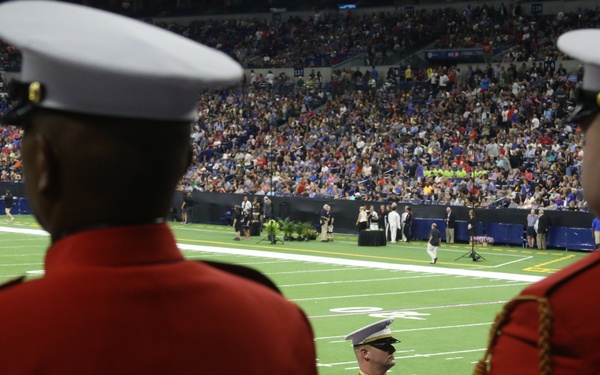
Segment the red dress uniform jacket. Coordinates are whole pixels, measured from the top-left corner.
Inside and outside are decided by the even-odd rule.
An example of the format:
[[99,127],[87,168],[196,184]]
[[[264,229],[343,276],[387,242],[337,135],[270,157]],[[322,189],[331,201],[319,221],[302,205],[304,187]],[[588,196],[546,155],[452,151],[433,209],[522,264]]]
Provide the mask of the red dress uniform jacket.
[[5,288],[0,293],[0,375],[50,374],[162,374],[278,374],[317,375],[313,334],[306,317],[298,307],[263,285],[222,271],[203,263],[184,260],[167,225],[155,224],[90,230],[71,235],[58,241],[49,248],[45,261],[46,274],[43,278]]
[[600,325],[597,321],[600,310],[600,252],[596,252],[523,290],[522,294],[507,305],[498,318],[502,321],[502,314],[506,317],[505,322],[499,322],[500,334],[493,335],[490,349],[491,359],[489,374],[543,374],[566,375],[600,374]]

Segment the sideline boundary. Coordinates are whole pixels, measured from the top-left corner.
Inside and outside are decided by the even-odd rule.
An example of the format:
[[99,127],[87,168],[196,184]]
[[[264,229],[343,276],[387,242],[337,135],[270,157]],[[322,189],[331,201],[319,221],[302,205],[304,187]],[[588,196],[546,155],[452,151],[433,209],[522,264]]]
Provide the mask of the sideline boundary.
[[[512,281],[535,282],[545,278],[541,276],[523,275],[497,272],[457,269],[427,266],[408,265],[371,261],[362,261],[349,259],[293,254],[254,250],[203,246],[178,243],[178,247],[183,250],[245,256],[298,261],[303,262],[317,263],[369,268],[376,269],[395,270],[459,276],[465,276]],[[47,232],[43,230],[7,227],[0,226],[0,232],[19,233],[33,235],[48,236]]]

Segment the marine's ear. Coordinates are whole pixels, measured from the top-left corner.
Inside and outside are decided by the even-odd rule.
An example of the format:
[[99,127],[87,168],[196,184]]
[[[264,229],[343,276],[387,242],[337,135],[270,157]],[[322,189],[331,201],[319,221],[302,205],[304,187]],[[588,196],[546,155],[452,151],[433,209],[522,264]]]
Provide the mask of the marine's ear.
[[40,196],[52,202],[56,202],[61,197],[60,170],[60,164],[57,155],[51,142],[43,134],[37,133],[34,137],[37,151],[31,159],[32,159],[37,177],[37,182],[35,188]]

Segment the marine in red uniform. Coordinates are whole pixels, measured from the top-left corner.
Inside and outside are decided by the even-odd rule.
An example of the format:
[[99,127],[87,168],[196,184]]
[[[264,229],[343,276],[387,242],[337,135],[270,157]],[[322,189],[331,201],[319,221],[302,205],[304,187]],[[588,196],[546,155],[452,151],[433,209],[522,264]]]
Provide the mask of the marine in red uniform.
[[87,8],[60,2],[30,1],[0,4],[0,38],[22,49],[24,63],[20,82],[12,85],[13,106],[3,122],[24,126],[22,150],[26,190],[30,206],[40,224],[50,233],[52,243],[45,256],[45,276],[29,282],[16,281],[0,289],[0,375],[57,374],[274,374],[317,375],[312,330],[303,311],[277,293],[276,287],[259,273],[242,267],[186,261],[177,247],[172,233],[164,222],[172,202],[173,193],[191,158],[190,129],[199,87],[235,83],[241,76],[240,66],[224,54],[141,22]]
[[[492,328],[489,346],[485,356],[475,370],[475,374],[517,374],[568,375],[600,373],[600,352],[597,347],[600,340],[600,326],[596,322],[600,309],[600,294],[597,287],[600,283],[600,253],[594,252],[576,263],[523,290],[521,294],[508,303],[498,316]],[[583,84],[578,93],[579,105],[567,121],[578,123],[585,134],[586,141],[582,176],[585,196],[591,209],[597,216],[600,211],[600,125],[600,37],[600,29],[571,31],[561,36],[558,41],[558,47],[568,55],[585,63]]]
[[392,344],[400,342],[392,336],[390,326],[394,320],[392,319],[387,319],[366,326],[345,336],[345,340],[352,340],[355,355],[359,365],[359,375],[385,375],[389,369],[396,365],[395,358],[393,354],[396,350]]

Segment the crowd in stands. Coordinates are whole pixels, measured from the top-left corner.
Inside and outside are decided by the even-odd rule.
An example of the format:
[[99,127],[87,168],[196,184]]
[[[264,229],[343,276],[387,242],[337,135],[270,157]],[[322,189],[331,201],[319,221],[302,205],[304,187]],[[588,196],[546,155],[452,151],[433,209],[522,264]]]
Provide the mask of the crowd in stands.
[[[582,71],[568,71],[561,65],[562,56],[553,48],[544,53],[556,59],[556,64],[536,63],[528,58],[505,67],[496,62],[467,68],[432,66],[425,71],[414,72],[414,82],[398,87],[394,74],[373,69],[335,70],[332,77],[322,77],[318,69],[309,69],[299,85],[284,75],[255,77],[250,73],[241,87],[231,90],[205,92],[200,99],[192,136],[194,151],[193,163],[181,183],[180,190],[263,195],[287,195],[371,201],[410,201],[422,203],[479,206],[587,210],[579,180],[583,151],[583,135],[575,125],[560,121],[574,108],[574,88],[581,82]],[[357,17],[293,19],[277,27],[256,21],[197,22],[185,28],[174,25],[165,26],[224,50],[247,62],[251,56],[270,56],[266,66],[294,66],[298,58],[322,54],[331,56],[330,45],[338,53],[373,45],[377,53],[408,47],[407,28],[419,33],[441,33],[447,37],[437,39],[438,46],[453,45],[478,27],[489,27],[478,21],[487,18],[496,21],[502,12],[477,7],[470,13],[447,14],[461,20],[452,26],[457,32],[449,35],[446,15],[420,13],[413,15],[373,14],[371,18]],[[20,181],[22,172],[19,155],[20,129],[8,126],[0,129],[0,181]],[[540,34],[540,26],[531,23],[527,32],[542,45],[554,45],[555,37],[568,28],[597,22],[598,13],[585,11],[585,18],[574,14],[562,14],[549,21],[553,31]],[[513,25],[522,21],[514,9],[507,9],[506,17]],[[507,30],[504,25],[485,37],[496,41]],[[474,39],[486,34],[473,32]],[[322,60],[323,64],[331,64],[334,60]]]
[[[307,105],[305,92],[299,90],[289,97],[279,98],[261,90],[215,92],[201,105],[193,136],[195,163],[183,180],[180,189],[258,195],[292,195],[373,201],[410,201],[464,205],[533,208],[541,206],[574,210],[585,209],[579,178],[582,159],[582,135],[574,125],[560,122],[573,105],[573,88],[577,85],[561,72],[540,73],[534,67],[527,69],[515,92],[508,77],[497,77],[490,66],[491,82],[483,89],[486,71],[476,69],[465,72],[465,83],[443,88],[433,86],[405,91],[381,87],[371,90],[349,90],[330,99],[316,111]],[[547,84],[555,88],[551,93],[546,89]],[[447,74],[439,67],[439,74]]]
[[[248,68],[282,68],[331,66],[357,55],[365,56],[365,65],[383,65],[431,44],[435,49],[458,48],[481,48],[485,46],[511,50],[504,55],[506,61],[554,60],[558,54],[554,41],[565,30],[595,26],[598,22],[598,10],[581,9],[571,13],[560,12],[556,15],[523,15],[518,4],[506,6],[502,3],[498,8],[485,4],[473,8],[469,5],[461,11],[451,7],[429,11],[421,10],[414,13],[402,13],[400,6],[396,11],[355,14],[350,11],[316,11],[312,17],[291,16],[283,21],[253,18],[209,19],[193,21],[188,24],[157,22],[159,26],[224,51]],[[6,71],[16,71],[20,65],[20,54],[14,47],[0,42],[0,63]]]
[[506,6],[502,3],[496,10],[493,6],[484,5],[473,8],[469,5],[449,23],[445,33],[436,40],[434,48],[444,49],[482,48],[487,45],[495,49],[507,50],[503,57],[503,62],[538,61],[556,61],[559,55],[555,42],[560,35],[568,30],[593,27],[597,27],[599,22],[597,10],[580,9],[576,12],[568,13],[561,11],[556,15],[523,15],[520,4]]
[[304,18],[293,16],[284,21],[249,19],[211,20],[195,21],[187,25],[172,23],[158,25],[227,52],[248,68],[278,68],[331,66],[357,55],[365,54],[365,65],[382,65],[390,63],[395,58],[406,55],[430,44],[434,49],[481,48],[488,45],[495,49],[510,50],[505,55],[505,61],[554,60],[559,55],[554,43],[558,36],[569,29],[592,27],[598,24],[598,11],[583,9],[570,13],[560,12],[556,15],[523,15],[519,3],[506,5],[502,3],[497,9],[492,5],[485,4],[474,7],[468,6],[461,11],[451,7],[429,11],[422,10],[412,14],[401,13],[399,8],[395,11],[356,15],[349,11],[317,11],[312,17]]
[[366,53],[371,63],[383,63],[384,57],[405,53],[432,42],[445,32],[445,25],[452,16],[440,16],[436,13],[421,12],[411,16],[401,16],[391,13],[378,13],[356,16],[349,11],[343,13],[317,12],[310,18],[291,17],[284,22],[266,21],[255,19],[246,19],[219,21],[211,20],[195,21],[187,25],[172,23],[158,25],[227,52],[248,68],[280,68],[332,66],[358,54]]

